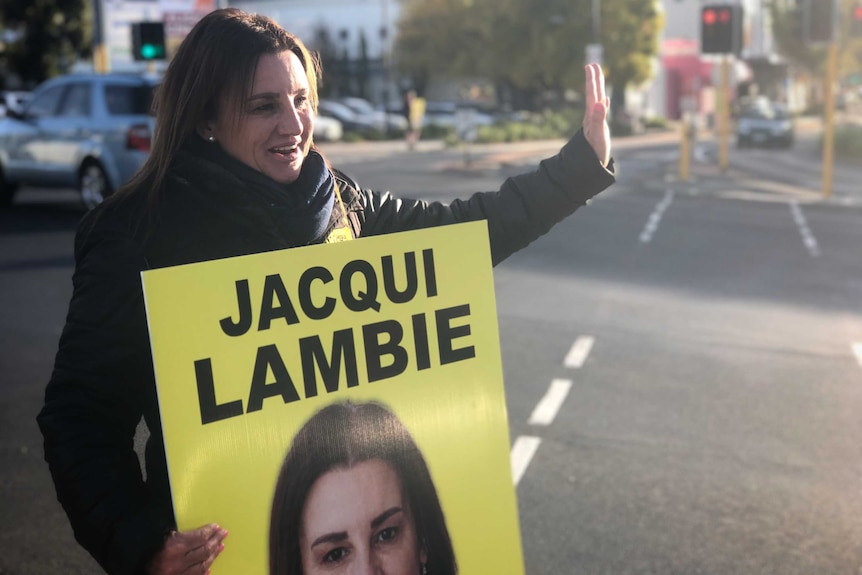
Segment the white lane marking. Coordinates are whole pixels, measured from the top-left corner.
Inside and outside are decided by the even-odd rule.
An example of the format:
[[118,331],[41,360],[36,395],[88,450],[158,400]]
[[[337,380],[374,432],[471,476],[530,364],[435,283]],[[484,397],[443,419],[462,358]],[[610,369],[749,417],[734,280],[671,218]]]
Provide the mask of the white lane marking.
[[592,336],[581,336],[575,341],[564,359],[564,366],[568,368],[581,368],[586,360],[594,344],[595,340]]
[[639,238],[641,243],[649,243],[657,229],[664,213],[673,201],[674,193],[672,190],[667,190],[663,200],[656,206]]
[[542,425],[547,426],[551,424],[556,416],[572,386],[572,381],[564,379],[553,379],[547,392],[534,409],[528,421],[529,425]]
[[856,357],[858,363],[862,368],[862,342],[854,342],[852,345],[853,352]]
[[808,225],[801,208],[798,202],[792,201],[789,205],[794,219],[799,229],[804,245],[812,257],[816,257],[820,256],[820,251],[818,243]]
[[517,486],[536,452],[541,442],[540,438],[529,436],[519,436],[511,450],[511,467],[513,479],[513,484]]

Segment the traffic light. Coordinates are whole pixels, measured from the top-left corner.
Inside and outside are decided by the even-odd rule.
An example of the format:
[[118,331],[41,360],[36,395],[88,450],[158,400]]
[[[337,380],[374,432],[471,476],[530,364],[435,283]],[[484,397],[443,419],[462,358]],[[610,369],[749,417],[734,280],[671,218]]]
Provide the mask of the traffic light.
[[857,1],[852,9],[851,37],[858,38],[862,37],[862,1]]
[[132,24],[132,52],[134,60],[138,61],[163,60],[166,58],[165,40],[164,23],[160,22],[140,22]]
[[837,26],[838,0],[804,0],[802,17],[803,31],[803,40],[808,43],[831,43],[834,39]]
[[743,17],[742,6],[737,4],[714,4],[703,6],[701,10],[701,53],[706,54],[737,54],[741,51],[742,43],[742,33]]

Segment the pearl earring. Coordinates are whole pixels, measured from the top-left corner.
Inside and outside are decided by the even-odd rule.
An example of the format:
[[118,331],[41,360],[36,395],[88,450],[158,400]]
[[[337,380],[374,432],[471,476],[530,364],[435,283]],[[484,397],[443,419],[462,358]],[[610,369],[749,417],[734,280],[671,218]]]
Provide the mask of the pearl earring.
[[422,563],[421,566],[421,575],[427,575],[427,567],[425,563]]
[[215,141],[215,137],[212,135],[211,135],[207,138],[210,143],[214,143]]

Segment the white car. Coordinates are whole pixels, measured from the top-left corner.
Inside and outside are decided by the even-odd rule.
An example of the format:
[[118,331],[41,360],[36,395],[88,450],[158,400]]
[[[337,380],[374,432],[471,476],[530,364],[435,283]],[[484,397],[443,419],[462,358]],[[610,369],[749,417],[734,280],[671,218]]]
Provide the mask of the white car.
[[389,130],[406,130],[408,126],[407,120],[403,115],[390,113],[383,110],[376,109],[370,102],[364,99],[356,97],[345,97],[338,100],[338,101],[351,109],[359,116],[373,123],[376,128],[382,131]]
[[314,121],[314,126],[313,137],[315,141],[322,142],[331,142],[338,141],[342,138],[343,132],[343,128],[341,122],[334,118],[317,114]]

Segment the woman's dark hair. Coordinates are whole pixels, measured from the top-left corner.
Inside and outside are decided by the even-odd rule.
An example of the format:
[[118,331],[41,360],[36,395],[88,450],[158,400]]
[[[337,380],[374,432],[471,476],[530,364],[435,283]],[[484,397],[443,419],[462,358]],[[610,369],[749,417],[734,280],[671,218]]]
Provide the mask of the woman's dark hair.
[[371,459],[380,459],[391,465],[400,478],[403,496],[415,522],[418,545],[426,551],[428,575],[456,575],[457,568],[453,549],[440,503],[425,460],[405,426],[385,407],[377,403],[356,404],[348,402],[329,405],[314,415],[297,434],[282,466],[276,487],[271,514],[269,552],[270,575],[302,575],[300,540],[302,515],[306,499],[315,482],[332,469],[344,469]]
[[320,65],[298,38],[286,31],[273,20],[265,16],[247,13],[235,8],[214,10],[202,18],[193,28],[180,45],[155,93],[154,104],[156,118],[155,129],[150,154],[139,172],[124,186],[123,191],[144,188],[150,193],[150,199],[154,202],[175,154],[202,125],[216,117],[221,105],[235,105],[238,111],[242,110],[241,103],[251,88],[260,55],[291,51],[298,57],[306,73],[309,85],[309,100],[314,112],[318,108],[317,82]]

